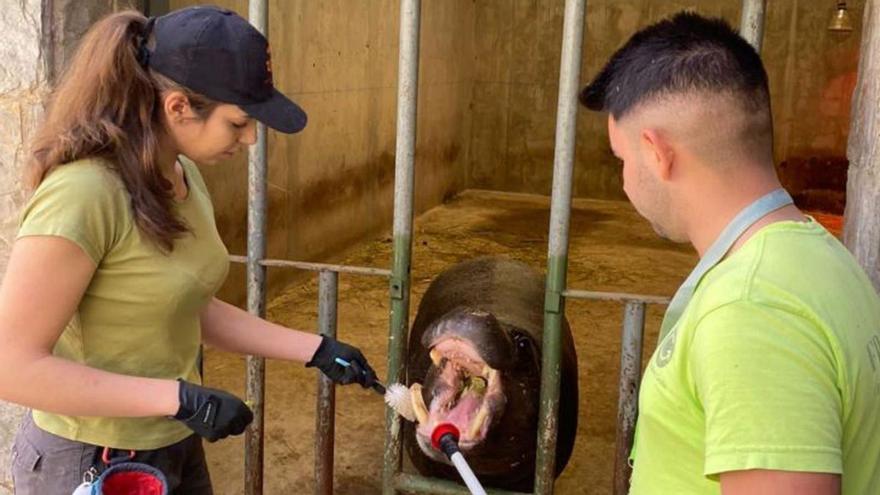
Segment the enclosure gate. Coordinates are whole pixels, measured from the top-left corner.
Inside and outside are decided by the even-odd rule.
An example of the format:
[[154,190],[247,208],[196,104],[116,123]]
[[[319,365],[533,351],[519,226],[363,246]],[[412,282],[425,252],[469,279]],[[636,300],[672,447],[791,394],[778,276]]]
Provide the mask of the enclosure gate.
[[[614,495],[624,495],[628,490],[630,469],[628,459],[636,417],[646,304],[667,304],[669,298],[567,289],[566,282],[578,87],[586,0],[565,0],[549,235],[539,419],[534,495],[553,494],[557,429],[554,418],[558,410],[561,350],[561,327],[566,299],[608,300],[624,302],[614,480]],[[409,316],[415,146],[421,0],[400,0],[400,28],[392,270],[281,260],[265,259],[267,145],[265,125],[258,124],[256,144],[249,148],[247,257],[231,256],[231,261],[247,263],[248,312],[265,317],[265,267],[286,267],[319,272],[319,330],[322,335],[336,336],[338,273],[389,277],[391,305],[387,384],[403,382]],[[386,408],[386,435],[383,468],[383,495],[393,495],[401,491],[419,493],[468,494],[461,484],[401,472],[401,420],[394,411]],[[245,438],[245,495],[263,495],[264,359],[248,356],[246,398],[253,406],[254,420]],[[316,495],[328,495],[333,493],[333,471],[335,392],[333,383],[321,374],[318,379],[315,464]],[[766,0],[743,0],[740,33],[760,52]],[[249,20],[262,34],[267,32],[268,0],[249,1]],[[515,495],[515,491],[491,490],[487,493]]]

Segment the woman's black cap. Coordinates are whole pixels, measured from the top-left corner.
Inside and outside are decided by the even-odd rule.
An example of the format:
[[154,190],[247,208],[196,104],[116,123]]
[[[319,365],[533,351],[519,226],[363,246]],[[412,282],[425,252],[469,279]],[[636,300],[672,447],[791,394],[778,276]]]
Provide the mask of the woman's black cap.
[[209,98],[225,103],[236,104],[250,116],[276,130],[286,133],[297,133],[305,127],[308,117],[299,106],[274,88],[269,44],[265,37],[243,18],[229,10],[211,6],[200,6],[177,10],[155,19],[152,28],[155,44],[148,57],[148,64],[154,70],[182,85]]

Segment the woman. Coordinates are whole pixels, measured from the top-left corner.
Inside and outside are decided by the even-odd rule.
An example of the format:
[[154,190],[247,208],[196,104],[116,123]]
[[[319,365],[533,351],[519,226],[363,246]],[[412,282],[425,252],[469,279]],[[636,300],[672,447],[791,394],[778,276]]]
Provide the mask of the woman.
[[[119,12],[100,21],[86,35],[73,62],[54,93],[44,123],[34,139],[27,175],[34,192],[25,210],[0,293],[0,398],[32,408],[19,430],[13,450],[12,470],[16,494],[69,495],[91,468],[100,466],[100,453],[107,447],[119,452],[135,451],[135,460],[156,466],[165,473],[173,493],[212,494],[201,440],[240,434],[253,418],[250,410],[238,397],[202,386],[197,361],[202,342],[227,351],[302,362],[317,367],[336,382],[372,385],[376,375],[358,349],[332,339],[284,328],[253,316],[213,297],[228,272],[228,254],[215,228],[211,201],[194,161],[209,165],[234,155],[256,140],[256,120],[287,134],[301,130],[307,121],[304,111],[273,88],[268,41],[234,12],[211,7],[196,7],[148,20],[136,12]],[[337,357],[351,363],[347,368],[337,364]]]

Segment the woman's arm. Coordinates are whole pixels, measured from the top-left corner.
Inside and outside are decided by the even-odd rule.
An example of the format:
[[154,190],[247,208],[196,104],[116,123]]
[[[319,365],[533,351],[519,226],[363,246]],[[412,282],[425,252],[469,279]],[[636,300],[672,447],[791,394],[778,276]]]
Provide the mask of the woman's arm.
[[294,330],[266,321],[221,300],[214,298],[201,312],[202,338],[205,343],[225,351],[305,363],[313,357],[322,339],[320,335]]
[[174,415],[179,409],[178,386],[177,381],[126,376],[92,368],[53,356],[52,349],[75,311],[95,269],[95,265],[79,246],[64,238],[48,236],[23,237],[15,242],[0,291],[0,399],[43,411],[76,416],[133,417]]
[[[201,315],[202,333],[203,341],[217,348],[231,352],[306,363],[319,369],[332,380],[340,384],[359,383],[365,387],[372,386],[376,379],[375,372],[359,349],[331,338],[324,338],[320,335],[289,329],[254,316],[236,307],[215,298],[206,306]],[[341,363],[347,363],[344,367]]]

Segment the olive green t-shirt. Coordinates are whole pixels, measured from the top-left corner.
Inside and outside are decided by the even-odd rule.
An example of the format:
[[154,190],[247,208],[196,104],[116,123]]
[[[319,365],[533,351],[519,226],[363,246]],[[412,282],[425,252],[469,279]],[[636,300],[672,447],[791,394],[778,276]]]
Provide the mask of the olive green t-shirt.
[[739,249],[704,275],[682,317],[659,344],[645,372],[640,393],[631,494],[720,494],[719,473],[756,469],[842,474],[842,495],[880,494],[880,301],[870,281],[847,250],[817,222],[776,222],[763,228]]
[[[77,244],[95,263],[96,269],[76,311],[55,345],[54,355],[88,366],[125,375],[201,382],[197,362],[201,339],[200,312],[211,299],[227,276],[228,254],[215,226],[212,203],[201,175],[194,163],[180,157],[188,187],[187,198],[173,203],[178,214],[193,231],[176,241],[172,252],[164,253],[138,229],[133,217],[130,197],[121,180],[108,163],[97,159],[83,160],[63,165],[52,171],[35,192],[23,212],[18,236],[60,236]],[[65,438],[96,445],[122,449],[151,450],[172,444],[192,434],[182,423],[165,417],[123,418],[77,417],[34,411],[34,420],[40,428]]]

